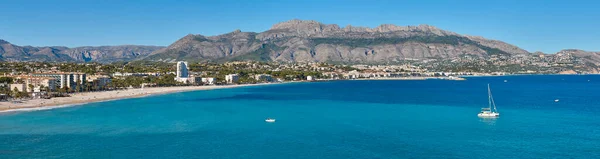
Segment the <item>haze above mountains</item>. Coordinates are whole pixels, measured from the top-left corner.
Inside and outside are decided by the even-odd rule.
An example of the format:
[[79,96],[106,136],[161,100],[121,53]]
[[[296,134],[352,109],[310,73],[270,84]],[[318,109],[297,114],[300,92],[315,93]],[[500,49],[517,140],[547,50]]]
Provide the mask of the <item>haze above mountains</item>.
[[[178,60],[219,62],[245,60],[287,62],[319,62],[342,63],[393,63],[405,60],[420,59],[444,59],[468,55],[481,58],[488,58],[492,55],[505,55],[532,54],[518,47],[501,41],[486,39],[482,37],[462,35],[427,25],[411,26],[400,26],[385,24],[372,28],[350,26],[340,27],[334,24],[324,24],[316,21],[306,20],[291,20],[273,25],[269,30],[260,33],[252,32],[243,32],[238,30],[225,34],[214,36],[207,36],[190,34],[183,37],[167,47],[157,46],[126,45],[120,46],[100,46],[96,47],[88,46],[71,48],[60,46],[35,47],[31,46],[18,46],[0,39],[0,61],[41,61],[64,62],[99,62],[106,63],[120,61],[131,61],[140,60],[172,62]],[[591,54],[599,55],[599,53],[570,49],[566,51],[577,52],[582,55]]]

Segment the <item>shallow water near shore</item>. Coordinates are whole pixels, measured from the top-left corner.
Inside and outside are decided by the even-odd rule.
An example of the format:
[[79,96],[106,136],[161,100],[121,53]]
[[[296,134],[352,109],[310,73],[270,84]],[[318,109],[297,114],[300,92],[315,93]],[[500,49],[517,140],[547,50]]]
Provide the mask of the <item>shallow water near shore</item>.
[[[94,103],[64,108],[26,112],[0,113],[0,158],[329,158],[333,159],[344,158],[591,158],[600,157],[600,76],[586,75],[582,76],[518,76],[469,78],[465,81],[436,80],[400,81],[343,81],[300,83],[186,92]],[[481,107],[487,107],[487,83],[490,83],[501,117],[496,119],[481,119],[476,116]],[[269,117],[277,119],[276,123],[267,123],[263,120]]]

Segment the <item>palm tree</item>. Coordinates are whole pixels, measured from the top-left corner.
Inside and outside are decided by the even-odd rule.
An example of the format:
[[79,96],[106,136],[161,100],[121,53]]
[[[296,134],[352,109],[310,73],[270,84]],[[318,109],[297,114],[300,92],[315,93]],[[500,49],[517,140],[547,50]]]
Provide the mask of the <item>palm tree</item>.
[[82,89],[81,80],[78,79],[76,82],[75,92],[80,92]]
[[21,94],[18,88],[16,86],[13,90],[14,93],[13,94],[15,98],[21,98]]

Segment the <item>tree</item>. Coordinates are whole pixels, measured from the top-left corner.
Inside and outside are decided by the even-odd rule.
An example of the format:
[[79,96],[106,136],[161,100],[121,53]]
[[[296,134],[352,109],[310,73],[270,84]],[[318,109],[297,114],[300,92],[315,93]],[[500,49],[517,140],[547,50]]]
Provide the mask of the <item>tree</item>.
[[47,92],[49,95],[50,91],[50,90],[48,86],[41,86],[40,90],[44,92]]
[[28,84],[28,87],[31,92],[33,92],[34,88],[34,85],[30,84]]
[[11,77],[0,77],[0,83],[3,83],[12,84],[14,79]]
[[13,90],[13,94],[15,98],[21,98],[21,95],[19,90],[16,86]]
[[60,86],[55,86],[54,90],[57,90],[55,91],[60,92]]
[[93,82],[89,82],[89,83],[85,85],[86,89],[86,92],[88,92],[93,88],[91,87]]
[[62,94],[67,93],[68,87],[63,87],[65,88],[57,88],[58,92]]
[[76,82],[75,92],[80,92],[82,89],[81,82],[82,81],[78,80]]

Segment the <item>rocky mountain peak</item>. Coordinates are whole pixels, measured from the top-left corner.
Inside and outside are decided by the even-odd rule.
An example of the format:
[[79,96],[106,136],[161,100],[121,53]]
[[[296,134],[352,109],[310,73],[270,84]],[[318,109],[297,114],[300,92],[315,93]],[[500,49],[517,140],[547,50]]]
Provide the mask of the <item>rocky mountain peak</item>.
[[366,32],[370,31],[370,28],[364,27],[356,27],[351,25],[347,25],[347,26],[343,28],[343,31],[348,32]]
[[0,44],[11,44],[9,42],[2,39],[0,39]]
[[574,49],[564,49],[559,52],[586,52],[584,50]]
[[181,38],[182,39],[192,39],[196,37],[196,35],[192,34],[187,34],[187,35]]
[[271,30],[285,31],[286,32],[291,33],[294,35],[303,37],[317,35],[321,35],[325,32],[330,32],[339,30],[339,27],[333,26],[335,25],[328,26],[316,21],[312,20],[304,20],[294,19],[289,21],[278,23],[272,26]]
[[574,54],[578,54],[582,55],[591,54],[600,54],[600,52],[596,52],[583,50],[577,49],[564,49],[560,51],[555,54],[569,54],[567,53]]
[[321,27],[323,24],[319,22],[312,20],[307,20],[293,19],[291,20],[279,23],[276,24],[271,27],[271,30],[282,29],[302,29],[317,28],[321,28]]
[[[280,32],[287,32],[286,36],[316,37],[321,37],[334,35],[343,36],[348,32],[359,33],[359,34],[363,33],[372,34],[376,33],[407,32],[419,32],[437,35],[440,36],[455,35],[459,35],[453,32],[443,30],[433,26],[423,24],[416,26],[399,26],[392,24],[383,24],[374,28],[365,27],[348,25],[342,28],[335,24],[325,24],[317,21],[311,20],[304,20],[294,19],[292,20],[275,24],[270,30]],[[408,35],[411,33],[398,33],[401,34]]]
[[443,30],[433,26],[424,24],[416,26],[399,26],[392,24],[383,24],[374,28],[365,27],[348,25],[346,27],[342,28],[335,24],[324,24],[320,22],[312,20],[304,20],[294,19],[292,20],[275,24],[270,30],[286,30],[294,32],[301,35],[319,35],[333,33],[346,32],[350,32],[377,33],[375,32],[384,33],[390,32],[413,31],[432,33],[441,36],[446,35],[458,35],[455,33]]

